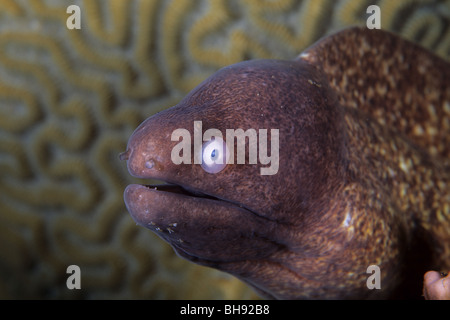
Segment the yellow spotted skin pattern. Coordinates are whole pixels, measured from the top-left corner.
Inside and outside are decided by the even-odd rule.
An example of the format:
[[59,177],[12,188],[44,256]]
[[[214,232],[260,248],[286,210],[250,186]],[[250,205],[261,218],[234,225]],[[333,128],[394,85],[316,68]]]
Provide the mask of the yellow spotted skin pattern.
[[[390,43],[384,42],[384,46],[376,46],[373,40],[369,48],[367,40],[358,40],[358,32],[355,32],[345,46],[332,40],[320,42],[311,50],[322,50],[327,53],[319,56],[304,54],[305,59],[313,63],[320,63],[330,79],[331,86],[337,91],[341,103],[351,109],[357,109],[385,129],[377,129],[379,134],[370,134],[366,128],[364,134],[355,134],[360,131],[353,127],[351,119],[347,117],[346,121],[351,127],[355,141],[364,141],[362,153],[368,157],[355,162],[363,162],[362,167],[374,168],[366,172],[374,172],[382,184],[392,186],[389,190],[396,208],[406,213],[413,214],[416,223],[420,223],[427,230],[436,235],[436,246],[443,246],[442,253],[438,255],[444,269],[449,267],[450,249],[446,244],[450,242],[450,228],[446,228],[450,220],[450,192],[448,187],[450,179],[450,93],[448,86],[450,80],[448,63],[440,60],[431,60],[426,52],[422,50],[404,52],[401,48],[403,44],[401,40]],[[397,138],[391,141],[383,137],[387,134],[394,137],[394,133],[406,137],[409,143]],[[376,70],[363,65],[373,58],[372,63],[380,67]],[[358,70],[368,70],[364,77],[355,76]],[[407,73],[408,77],[395,75]],[[362,116],[361,123],[368,123]],[[400,87],[401,97],[397,96]],[[370,162],[364,163],[366,159]]]
[[[377,252],[374,264],[394,269],[396,262],[389,259],[401,256],[396,248],[394,234],[396,225],[412,232],[404,235],[403,241],[412,241],[410,249],[417,260],[408,261],[410,265],[395,278],[388,280],[394,282],[406,277],[417,284],[415,290],[420,290],[423,273],[413,274],[415,268],[429,268],[446,272],[450,267],[450,65],[445,61],[432,56],[421,48],[413,46],[403,50],[408,45],[400,38],[381,37],[375,32],[368,32],[364,29],[354,29],[341,37],[330,37],[322,40],[301,54],[298,59],[315,65],[326,74],[331,86],[337,93],[339,102],[345,109],[345,125],[348,131],[346,144],[348,149],[349,164],[348,168],[352,183],[345,187],[344,193],[351,205],[347,208],[342,225],[351,239],[359,231],[370,235],[375,247],[382,250]],[[373,212],[380,213],[380,219],[369,219]]]
[[[365,25],[367,7],[374,1],[332,0],[231,1],[149,0],[2,0],[0,7],[0,298],[137,298],[152,299],[175,298],[256,298],[255,294],[238,280],[218,271],[194,265],[178,258],[169,246],[151,233],[136,226],[127,213],[122,196],[125,186],[135,180],[129,177],[124,163],[118,161],[117,154],[125,149],[128,138],[139,123],[149,116],[176,104],[190,90],[221,67],[251,58],[291,59],[320,38],[350,25]],[[375,2],[381,7],[382,27],[422,45],[446,60],[450,59],[449,2],[436,0],[380,1]],[[444,151],[437,143],[442,127],[448,123],[437,103],[434,114],[427,112],[427,123],[438,125],[405,127],[435,156]],[[427,215],[429,222],[423,225],[437,234],[443,234],[442,225],[433,222],[447,218],[448,207],[438,205],[439,199],[427,199],[425,203],[434,203],[440,208]],[[394,190],[397,199],[411,199],[401,204],[415,208],[422,203],[419,191],[411,190],[413,184],[406,183]],[[67,267],[72,264],[80,265],[82,275],[82,290],[68,290],[65,284]],[[67,7],[74,4],[81,8],[81,30],[66,29]],[[409,170],[425,170],[420,166],[399,158],[397,162]],[[419,176],[430,180],[430,189],[445,188],[428,173]],[[350,76],[333,80],[353,82],[354,78]],[[404,120],[397,118],[396,125]]]

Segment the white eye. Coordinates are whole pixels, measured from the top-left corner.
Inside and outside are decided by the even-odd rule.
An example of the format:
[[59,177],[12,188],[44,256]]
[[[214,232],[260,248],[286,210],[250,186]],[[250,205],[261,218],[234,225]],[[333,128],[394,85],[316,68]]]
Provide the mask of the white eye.
[[225,168],[229,154],[226,143],[221,137],[215,137],[211,140],[203,143],[202,150],[202,163],[201,165],[204,170],[209,173],[217,173],[221,171]]

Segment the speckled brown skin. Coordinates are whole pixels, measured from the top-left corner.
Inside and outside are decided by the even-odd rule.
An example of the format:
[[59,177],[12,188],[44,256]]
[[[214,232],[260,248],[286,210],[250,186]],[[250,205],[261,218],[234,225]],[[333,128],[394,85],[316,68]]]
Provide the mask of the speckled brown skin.
[[[127,207],[136,222],[152,230],[171,245],[180,256],[196,263],[229,272],[252,286],[265,297],[282,299],[313,298],[421,298],[423,274],[428,270],[450,269],[450,167],[449,163],[450,75],[449,64],[418,47],[386,32],[353,28],[323,39],[293,61],[258,60],[239,63],[220,70],[187,95],[178,105],[145,120],[134,132],[122,157],[127,160],[130,173],[136,177],[160,179],[176,185],[155,188],[138,185],[127,186],[124,196]],[[186,128],[193,134],[193,123],[198,120],[203,122],[203,129],[280,129],[280,160],[278,174],[260,176],[260,165],[228,165],[220,173],[208,174],[197,164],[175,165],[171,160],[171,150],[179,141],[171,141],[171,133],[178,128]],[[381,290],[366,287],[368,265],[379,265],[381,272]],[[150,169],[144,165],[147,161],[154,163]]]

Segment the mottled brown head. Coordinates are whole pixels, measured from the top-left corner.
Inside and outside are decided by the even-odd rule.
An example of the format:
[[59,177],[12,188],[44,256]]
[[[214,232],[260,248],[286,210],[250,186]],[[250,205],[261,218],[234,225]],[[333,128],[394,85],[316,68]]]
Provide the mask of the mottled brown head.
[[[192,261],[230,272],[252,284],[267,295],[276,296],[270,291],[277,279],[273,275],[268,278],[253,271],[283,248],[299,250],[305,245],[302,239],[302,229],[319,221],[324,202],[328,201],[330,193],[338,184],[344,164],[342,160],[342,139],[338,124],[341,116],[335,107],[336,99],[325,81],[317,71],[306,63],[268,60],[255,60],[236,64],[222,69],[197,87],[176,106],[153,116],[144,121],[136,130],[129,141],[126,156],[130,173],[136,177],[158,179],[168,182],[171,186],[154,187],[135,185],[128,186],[125,192],[126,205],[136,222],[150,229],[172,245],[178,254]],[[269,154],[271,146],[271,129],[279,129],[279,165],[277,173],[272,175],[262,175],[259,168],[270,166],[261,164],[258,157],[257,164],[249,164],[249,139],[246,140],[246,164],[229,164],[220,172],[213,174],[206,172],[200,164],[175,164],[171,159],[171,151],[180,141],[171,141],[171,133],[180,127],[190,131],[192,151],[194,147],[194,121],[202,121],[202,131],[213,128],[220,130],[225,138],[226,129],[267,129]],[[191,163],[195,160],[192,153]]]

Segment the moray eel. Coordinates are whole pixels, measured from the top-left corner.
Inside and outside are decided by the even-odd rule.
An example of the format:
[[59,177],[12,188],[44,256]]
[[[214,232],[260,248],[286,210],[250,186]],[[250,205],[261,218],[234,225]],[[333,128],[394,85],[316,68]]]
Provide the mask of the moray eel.
[[[424,273],[430,270],[448,271],[450,267],[450,64],[416,45],[384,31],[354,27],[321,39],[292,61],[268,60],[245,61],[221,69],[189,93],[180,103],[145,120],[134,132],[121,159],[126,160],[129,172],[136,177],[163,180],[163,185],[129,185],[124,192],[125,203],[133,219],[139,224],[151,230],[170,244],[179,256],[198,264],[218,269],[233,275],[250,285],[263,297],[277,299],[351,299],[422,298]],[[225,142],[226,129],[241,129],[247,134],[245,161],[237,164],[237,153],[224,148],[225,143],[233,149],[238,143],[238,138]],[[256,138],[267,143],[256,147],[267,148],[256,163],[249,155],[254,141],[249,130],[267,129],[266,135],[261,134]],[[223,141],[217,136],[206,138],[200,150],[195,132],[205,133],[213,128],[223,133]],[[189,133],[191,150],[178,148],[184,139],[171,135],[177,128]],[[210,162],[216,151],[232,162]],[[279,166],[269,174],[262,174],[262,169],[275,164],[275,159]],[[186,161],[178,164],[172,158],[174,151]],[[271,164],[262,155],[274,155],[278,151]],[[207,144],[213,141],[217,143],[211,150]],[[201,164],[195,162],[195,156],[202,157]]]

